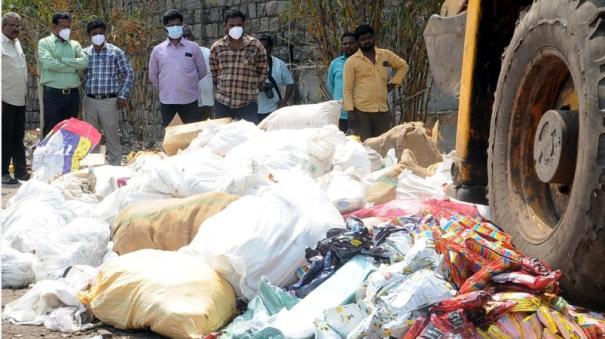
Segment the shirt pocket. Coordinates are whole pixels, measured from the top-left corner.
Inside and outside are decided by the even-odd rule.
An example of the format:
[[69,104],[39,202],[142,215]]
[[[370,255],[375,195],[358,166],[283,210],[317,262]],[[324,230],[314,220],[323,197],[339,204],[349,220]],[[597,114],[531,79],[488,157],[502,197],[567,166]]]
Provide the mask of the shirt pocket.
[[196,72],[196,65],[193,57],[193,53],[189,52],[183,52],[181,59],[181,67],[184,72],[189,73]]

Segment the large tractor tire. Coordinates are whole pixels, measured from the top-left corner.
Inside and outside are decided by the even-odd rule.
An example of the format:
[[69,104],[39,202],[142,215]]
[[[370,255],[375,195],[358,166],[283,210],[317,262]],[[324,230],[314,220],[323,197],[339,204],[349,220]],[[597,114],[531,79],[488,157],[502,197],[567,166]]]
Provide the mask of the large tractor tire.
[[529,10],[520,19],[510,44],[506,50],[495,96],[490,133],[488,172],[489,178],[488,196],[494,220],[512,235],[516,246],[526,255],[539,258],[563,272],[561,283],[564,295],[575,303],[605,310],[605,0],[536,0]]

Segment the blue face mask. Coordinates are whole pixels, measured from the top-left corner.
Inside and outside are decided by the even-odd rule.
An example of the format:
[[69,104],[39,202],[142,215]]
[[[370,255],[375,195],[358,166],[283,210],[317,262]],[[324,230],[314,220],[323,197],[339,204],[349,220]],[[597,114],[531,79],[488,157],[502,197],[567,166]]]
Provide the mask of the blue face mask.
[[177,26],[174,26],[166,27],[166,29],[168,33],[168,37],[172,39],[178,39],[182,37],[183,31],[183,26],[181,25]]

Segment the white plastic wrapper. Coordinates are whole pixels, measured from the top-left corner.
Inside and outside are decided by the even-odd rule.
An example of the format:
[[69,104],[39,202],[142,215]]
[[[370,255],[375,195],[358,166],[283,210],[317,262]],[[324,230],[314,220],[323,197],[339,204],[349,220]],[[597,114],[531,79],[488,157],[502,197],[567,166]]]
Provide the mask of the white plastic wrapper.
[[30,253],[22,253],[6,245],[2,245],[1,252],[2,276],[2,288],[23,288],[34,282],[35,278],[34,272],[32,266],[36,259],[34,254]]

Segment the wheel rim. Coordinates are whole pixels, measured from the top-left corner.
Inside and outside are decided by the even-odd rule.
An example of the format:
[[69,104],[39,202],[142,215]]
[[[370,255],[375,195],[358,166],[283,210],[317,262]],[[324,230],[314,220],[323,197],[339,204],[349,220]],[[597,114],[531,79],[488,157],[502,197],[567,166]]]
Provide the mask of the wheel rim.
[[522,81],[514,102],[509,136],[508,171],[512,206],[519,215],[520,230],[527,241],[537,244],[543,242],[551,235],[566,212],[573,189],[573,181],[577,159],[578,107],[577,94],[571,74],[561,54],[555,49],[542,49],[529,64],[525,77]]

